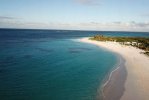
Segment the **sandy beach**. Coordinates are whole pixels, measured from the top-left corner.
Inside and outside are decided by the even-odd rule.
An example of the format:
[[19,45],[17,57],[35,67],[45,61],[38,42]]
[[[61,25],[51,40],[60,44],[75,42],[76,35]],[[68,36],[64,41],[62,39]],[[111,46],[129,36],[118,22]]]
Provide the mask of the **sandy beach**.
[[120,55],[124,59],[123,62],[124,66],[121,67],[112,74],[111,80],[105,87],[103,91],[104,96],[104,100],[149,100],[149,57],[143,54],[141,54],[142,50],[135,48],[136,47],[122,45],[118,43],[114,42],[105,42],[89,40],[88,38],[83,38],[79,40],[82,42],[89,43],[90,43],[107,49]]

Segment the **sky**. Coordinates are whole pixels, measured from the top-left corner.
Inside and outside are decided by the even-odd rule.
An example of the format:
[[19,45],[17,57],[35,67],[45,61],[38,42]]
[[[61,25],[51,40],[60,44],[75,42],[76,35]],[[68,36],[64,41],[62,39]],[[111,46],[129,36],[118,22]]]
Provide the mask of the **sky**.
[[110,31],[138,31],[149,32],[149,0],[0,0],[0,28],[12,28],[43,29],[53,29],[84,30],[89,30]]

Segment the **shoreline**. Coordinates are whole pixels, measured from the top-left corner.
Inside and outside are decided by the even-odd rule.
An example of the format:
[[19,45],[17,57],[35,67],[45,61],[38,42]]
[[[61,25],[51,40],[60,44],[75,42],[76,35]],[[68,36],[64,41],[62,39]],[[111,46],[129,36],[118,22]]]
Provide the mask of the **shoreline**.
[[[115,54],[118,56],[118,62],[109,72],[105,78],[105,81],[103,81],[103,85],[101,87],[102,95],[102,99],[105,100],[119,100],[122,95],[123,95],[124,91],[124,84],[126,80],[127,74],[124,63],[125,63],[125,61],[119,54]],[[116,80],[114,80],[118,78],[122,79],[117,81]],[[115,84],[115,88],[114,86]],[[116,88],[117,87],[119,88]],[[116,92],[113,92],[114,91]]]
[[121,68],[121,66],[111,71],[110,75],[109,73],[109,77],[106,82],[102,85],[104,86],[103,91],[103,92],[105,96],[103,99],[104,100],[148,100],[149,98],[149,91],[148,93],[149,88],[148,83],[149,85],[149,66],[148,68],[149,63],[149,59],[146,55],[142,54],[139,53],[143,51],[142,50],[129,46],[122,45],[116,42],[103,42],[99,41],[89,40],[89,38],[81,38],[83,39],[79,39],[79,41],[96,45],[102,47],[111,51],[121,56],[124,60],[122,66]]

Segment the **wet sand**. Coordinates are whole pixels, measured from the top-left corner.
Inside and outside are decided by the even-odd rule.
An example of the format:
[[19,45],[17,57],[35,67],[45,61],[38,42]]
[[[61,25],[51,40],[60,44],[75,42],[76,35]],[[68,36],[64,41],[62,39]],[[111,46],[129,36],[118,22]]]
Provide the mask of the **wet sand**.
[[108,82],[107,80],[106,84],[104,84],[102,89],[103,91],[102,90],[103,94],[103,100],[120,100],[120,99],[123,94],[125,89],[124,85],[126,80],[127,74],[127,72],[125,66],[125,60],[121,57],[118,58],[121,60],[114,70],[110,73],[111,75],[109,77]]

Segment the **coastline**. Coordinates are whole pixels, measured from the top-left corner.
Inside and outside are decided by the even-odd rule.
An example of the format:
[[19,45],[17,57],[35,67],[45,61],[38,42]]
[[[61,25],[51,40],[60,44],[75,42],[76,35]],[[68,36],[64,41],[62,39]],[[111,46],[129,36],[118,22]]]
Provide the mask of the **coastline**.
[[149,66],[148,68],[149,63],[149,59],[146,55],[142,54],[139,53],[143,51],[142,50],[129,46],[122,45],[118,43],[114,42],[103,42],[99,41],[89,40],[89,38],[83,38],[79,40],[79,41],[96,45],[102,47],[111,51],[118,54],[119,55],[124,59],[122,66],[117,69],[115,69],[111,72],[107,83],[103,83],[106,84],[103,89],[104,98],[102,99],[107,100],[148,100],[149,98],[149,91],[148,93],[149,88],[148,83],[149,85]]
[[[124,85],[126,80],[127,74],[127,72],[125,66],[125,61],[119,54],[115,54],[118,56],[118,64],[116,64],[114,68],[111,69],[109,73],[105,79],[107,81],[104,81],[102,87],[101,86],[102,90],[102,99],[105,100],[120,100],[120,99],[123,94],[125,89]],[[117,80],[118,79],[120,80]]]

